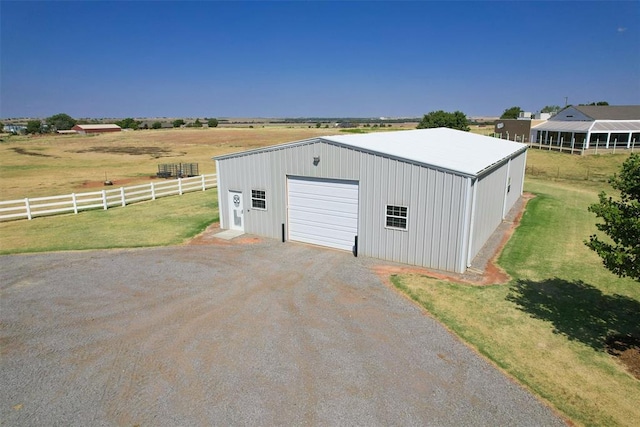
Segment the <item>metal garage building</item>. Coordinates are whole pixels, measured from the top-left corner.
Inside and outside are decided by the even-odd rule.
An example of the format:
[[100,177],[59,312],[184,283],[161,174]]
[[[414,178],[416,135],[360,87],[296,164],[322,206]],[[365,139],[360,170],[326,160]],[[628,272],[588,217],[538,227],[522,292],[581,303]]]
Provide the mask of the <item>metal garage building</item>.
[[257,235],[322,245],[376,258],[455,272],[464,271],[522,194],[527,147],[523,144],[445,128],[320,137],[216,157],[221,228],[242,230]]

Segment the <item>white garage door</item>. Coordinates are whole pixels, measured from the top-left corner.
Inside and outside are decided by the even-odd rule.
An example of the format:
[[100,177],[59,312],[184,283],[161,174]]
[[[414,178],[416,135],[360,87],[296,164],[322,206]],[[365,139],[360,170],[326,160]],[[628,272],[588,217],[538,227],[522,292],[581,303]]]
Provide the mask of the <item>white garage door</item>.
[[308,178],[288,178],[289,234],[290,240],[298,241],[352,251],[354,244],[354,239],[357,234],[358,216],[358,183],[353,181],[332,180]]

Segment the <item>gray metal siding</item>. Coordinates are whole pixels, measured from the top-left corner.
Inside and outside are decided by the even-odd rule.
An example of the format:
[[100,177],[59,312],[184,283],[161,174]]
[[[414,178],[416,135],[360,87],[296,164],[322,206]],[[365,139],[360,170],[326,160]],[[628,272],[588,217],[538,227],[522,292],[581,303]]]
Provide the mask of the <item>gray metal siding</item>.
[[510,190],[507,194],[504,214],[508,213],[522,195],[524,183],[524,176],[526,161],[526,151],[516,157],[510,160],[509,172],[510,184]]
[[[268,151],[262,151],[219,160],[218,172],[223,178],[219,187],[219,198],[220,214],[223,224],[228,224],[228,209],[226,195],[229,190],[242,191],[245,205],[244,226],[245,232],[274,238],[281,238],[281,224],[286,223],[287,213],[287,197],[286,180],[287,176],[307,176],[314,177],[358,180],[358,176],[360,153],[354,150],[338,147],[319,141],[310,141],[309,143]],[[251,209],[251,189],[266,190],[267,210]],[[317,166],[312,163],[315,156],[321,157]]]
[[480,178],[476,183],[477,187],[476,192],[474,221],[472,225],[473,229],[471,248],[470,259],[474,258],[491,235],[500,224],[503,218],[503,214],[505,197],[505,187],[507,180],[509,164],[505,163],[501,167],[494,169],[491,173]]
[[[461,248],[463,243],[462,226],[465,205],[463,195],[468,184],[464,177],[374,155],[364,154],[361,164],[360,197],[360,223],[359,252],[367,256],[414,265],[424,266],[451,271],[459,271]],[[385,228],[386,204],[408,207],[408,223],[406,231]]]
[[[358,222],[359,254],[402,263],[458,272],[464,271],[467,261],[475,256],[503,218],[503,210],[513,205],[521,193],[526,153],[521,153],[509,163],[505,163],[476,181],[477,188],[472,198],[472,179],[458,174],[431,169],[424,166],[331,144],[320,140],[313,140],[299,144],[217,160],[221,178],[219,203],[221,219],[228,225],[227,191],[242,190],[246,208],[244,229],[249,233],[275,238],[281,238],[282,224],[287,224],[287,177],[312,177],[359,181],[359,207]],[[408,207],[408,229],[404,231],[385,227],[387,204]],[[267,211],[251,209],[251,189],[266,190]],[[506,195],[507,176],[511,176],[511,191]],[[314,157],[320,157],[319,163],[314,166]]]

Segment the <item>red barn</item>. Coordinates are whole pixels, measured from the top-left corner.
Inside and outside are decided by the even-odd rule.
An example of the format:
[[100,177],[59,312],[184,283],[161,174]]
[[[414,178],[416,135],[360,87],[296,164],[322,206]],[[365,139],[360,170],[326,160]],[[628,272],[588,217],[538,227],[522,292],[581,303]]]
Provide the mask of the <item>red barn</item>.
[[71,129],[80,134],[102,133],[107,132],[120,132],[121,130],[120,126],[113,124],[80,124],[75,126]]

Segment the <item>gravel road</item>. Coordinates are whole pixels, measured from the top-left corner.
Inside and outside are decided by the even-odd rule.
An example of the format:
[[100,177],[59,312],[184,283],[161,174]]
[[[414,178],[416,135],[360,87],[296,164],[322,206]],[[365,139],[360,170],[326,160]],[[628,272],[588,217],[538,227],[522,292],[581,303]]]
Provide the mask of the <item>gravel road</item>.
[[401,295],[384,285],[370,269],[377,261],[338,251],[268,239],[239,238],[234,241],[151,249],[72,252],[0,257],[0,388],[0,422],[8,426],[83,426],[308,425],[533,426],[561,426],[565,423],[543,404],[466,347],[440,325]]

